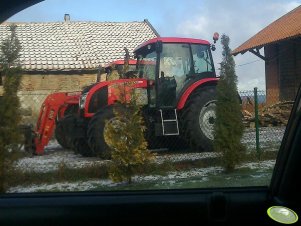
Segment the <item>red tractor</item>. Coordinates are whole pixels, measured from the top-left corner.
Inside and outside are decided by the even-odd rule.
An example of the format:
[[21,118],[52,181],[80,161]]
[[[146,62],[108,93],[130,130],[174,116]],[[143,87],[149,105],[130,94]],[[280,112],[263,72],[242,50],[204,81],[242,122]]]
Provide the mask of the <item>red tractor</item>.
[[[208,41],[188,38],[160,38],[152,39],[138,46],[134,51],[137,64],[134,72],[125,73],[123,78],[116,80],[100,82],[90,86],[83,90],[79,98],[79,111],[75,114],[64,114],[57,122],[57,128],[61,127],[61,132],[56,134],[57,139],[66,147],[73,149],[84,156],[102,156],[108,149],[104,136],[106,121],[114,120],[113,105],[118,101],[117,86],[131,84],[129,92],[133,91],[137,92],[141,102],[143,114],[147,128],[146,140],[151,148],[167,147],[176,143],[185,143],[197,150],[208,151],[212,150],[213,132],[215,117],[216,87],[217,80],[211,52],[215,48]],[[43,153],[36,148],[36,153]]]

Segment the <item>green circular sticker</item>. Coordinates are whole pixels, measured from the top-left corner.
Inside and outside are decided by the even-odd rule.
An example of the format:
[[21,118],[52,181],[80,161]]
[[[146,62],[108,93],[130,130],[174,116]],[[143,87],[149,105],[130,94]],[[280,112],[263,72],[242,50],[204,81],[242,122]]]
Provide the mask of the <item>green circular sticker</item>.
[[271,206],[267,211],[268,216],[275,221],[284,224],[292,224],[297,222],[298,220],[298,215],[292,210],[286,207],[280,206]]

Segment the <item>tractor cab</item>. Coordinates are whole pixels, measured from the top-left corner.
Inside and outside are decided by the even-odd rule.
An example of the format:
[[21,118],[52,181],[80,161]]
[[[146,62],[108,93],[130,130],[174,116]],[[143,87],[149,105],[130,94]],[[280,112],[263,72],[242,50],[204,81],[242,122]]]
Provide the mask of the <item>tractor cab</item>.
[[[148,103],[149,109],[154,109],[154,112],[158,112],[158,120],[154,119],[157,123],[156,124],[155,132],[156,136],[180,135],[180,131],[178,115],[183,107],[188,105],[186,103],[191,94],[195,93],[199,94],[201,89],[212,83],[216,84],[216,76],[211,52],[215,47],[205,40],[186,38],[154,38],[142,44],[134,50],[134,54],[137,60],[137,69],[140,78],[148,79]],[[199,124],[204,125],[202,121],[205,115],[208,119],[204,119],[208,125],[207,121],[215,116],[209,116],[214,114],[214,108],[215,104],[213,102],[205,106],[203,112],[196,112],[200,115]],[[212,134],[213,122],[205,129],[209,131],[206,139],[211,139]],[[210,109],[206,107],[210,105]]]
[[216,77],[211,52],[211,46],[209,42],[204,40],[183,38],[154,38],[143,44],[134,50],[134,53],[137,59],[137,67],[139,76],[150,80],[149,103],[151,107],[164,108],[168,107],[172,108],[176,108],[177,104],[185,90],[195,81],[205,78],[212,78]]

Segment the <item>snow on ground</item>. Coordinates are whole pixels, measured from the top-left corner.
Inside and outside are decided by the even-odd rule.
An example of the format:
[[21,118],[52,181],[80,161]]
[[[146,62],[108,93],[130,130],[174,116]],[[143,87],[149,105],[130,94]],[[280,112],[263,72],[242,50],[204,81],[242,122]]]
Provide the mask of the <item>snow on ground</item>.
[[[260,127],[259,130],[259,137],[260,147],[268,151],[276,151],[279,149],[285,130],[286,126],[281,126],[283,127]],[[256,137],[255,128],[246,128],[241,142],[246,145],[248,149],[255,149],[256,145]]]
[[[22,170],[27,172],[31,171],[38,172],[48,172],[58,170],[60,164],[64,163],[68,168],[82,168],[94,165],[100,165],[107,164],[110,160],[102,160],[98,158],[88,157],[84,157],[69,150],[64,150],[55,140],[51,140],[49,145],[45,147],[45,155],[39,156],[27,157],[19,160],[15,163],[15,167]],[[166,153],[162,154],[158,151],[155,161],[156,164],[161,164],[165,161],[177,162],[184,161],[191,161],[203,159],[208,158],[213,158],[221,156],[219,153],[211,152],[192,153],[187,152],[185,153],[173,153],[171,151]],[[265,132],[268,133],[268,132],[275,135],[277,142],[284,130],[282,129],[273,130],[273,128],[267,128]],[[243,139],[247,145],[253,135],[254,131],[247,131]]]
[[263,161],[257,162],[252,162],[244,163],[240,165],[237,167],[238,169],[241,168],[258,169],[272,169],[275,165],[276,160],[267,160]]
[[[49,151],[46,150],[44,155],[40,156],[36,156],[23,158],[17,161],[15,164],[16,169],[20,169],[26,172],[31,172],[29,171],[38,172],[49,172],[58,170],[60,164],[64,163],[68,168],[76,169],[83,168],[96,165],[98,166],[106,164],[111,160],[102,160],[98,158],[92,157],[83,157],[77,153],[76,155],[73,151],[63,150],[59,145],[54,147],[54,144],[50,144],[56,149],[49,149]],[[219,157],[221,153],[209,152],[202,152],[200,153],[174,153],[160,154],[159,152],[155,159],[155,163],[161,164],[165,161],[177,162],[186,161],[193,161],[202,159]]]
[[190,160],[191,161],[203,159],[208,158],[214,158],[220,156],[220,153],[210,152],[203,152],[199,153],[177,153],[175,154],[171,153],[163,155],[158,155],[156,158],[155,162],[159,164],[163,163],[165,161],[177,162]]
[[15,163],[15,168],[20,169],[26,172],[32,171],[37,172],[48,172],[58,170],[60,164],[64,163],[68,168],[83,168],[97,164],[98,165],[106,164],[109,161],[105,160],[102,160],[98,158],[88,157],[84,157],[71,151],[66,150],[62,149],[60,145],[55,141],[51,141],[45,149],[45,154],[40,156],[36,156],[23,158],[19,160]]
[[69,183],[71,182],[66,182],[50,184],[45,184],[26,186],[19,186],[10,188],[7,192],[8,193],[27,193],[43,191],[83,191],[90,190],[96,187],[103,186],[109,186],[107,187],[119,185],[116,183],[114,183],[110,180],[90,180],[88,181],[81,181],[75,182]]
[[135,176],[133,179],[134,182],[138,182],[155,181],[160,181],[178,179],[184,179],[196,177],[205,177],[209,175],[210,174],[215,174],[219,173],[223,171],[222,167],[209,167],[205,168],[197,168],[186,171],[183,171],[169,172],[167,176],[156,175],[142,176]]
[[69,168],[83,168],[94,165],[101,165],[106,164],[109,160],[102,160],[95,158],[82,157],[81,155],[77,155],[70,151],[65,151],[61,150],[61,151],[51,153],[43,156],[39,156],[29,157],[18,160],[15,164],[15,168],[23,170],[25,172],[33,171],[34,172],[47,172],[54,171],[58,170],[59,166],[63,163]]
[[[45,149],[45,154],[40,156],[36,156],[23,158],[19,160],[15,163],[15,167],[26,172],[34,171],[32,172],[47,172],[54,171],[58,170],[60,164],[65,163],[66,167],[75,169],[82,168],[94,165],[100,165],[107,164],[110,160],[102,160],[98,158],[88,157],[83,157],[79,154],[75,154],[73,151],[65,150],[55,141],[51,141]],[[197,160],[207,158],[212,158],[220,156],[218,153],[210,152],[203,152],[201,153],[170,153],[162,155],[163,154],[158,153],[154,163],[161,164],[165,161],[169,161],[176,162],[188,160]]]

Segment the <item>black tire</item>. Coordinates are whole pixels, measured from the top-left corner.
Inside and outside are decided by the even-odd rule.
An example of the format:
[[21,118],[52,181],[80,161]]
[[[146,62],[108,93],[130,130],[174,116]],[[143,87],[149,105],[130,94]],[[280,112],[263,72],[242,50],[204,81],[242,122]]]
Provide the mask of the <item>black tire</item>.
[[106,142],[105,141],[104,134],[105,124],[106,120],[109,120],[115,117],[113,111],[113,107],[109,106],[103,109],[99,110],[92,118],[89,123],[87,137],[88,135],[88,144],[92,151],[97,156],[105,159],[109,159],[110,157],[110,149]]
[[195,92],[188,100],[182,112],[181,117],[181,126],[183,131],[183,135],[189,144],[192,149],[196,149],[198,151],[212,151],[213,149],[214,130],[215,112],[216,94],[216,90],[215,86],[209,86],[200,89]]
[[36,154],[35,135],[36,137],[34,130],[33,131],[31,127],[28,127],[28,129],[27,127],[25,131],[24,129],[24,150],[28,153],[34,155]]
[[59,120],[56,124],[55,133],[55,137],[57,141],[62,147],[62,148],[67,149],[71,148],[70,147],[70,146],[67,141],[66,138],[63,127],[63,123],[60,121]]
[[75,115],[73,116],[77,115],[78,111],[78,104],[69,104],[67,108],[64,113],[64,115],[65,117],[71,115]]
[[85,138],[75,138],[72,140],[73,146],[73,148],[71,148],[75,151],[74,152],[79,154],[85,157],[90,157],[95,156],[93,152],[91,150]]
[[166,147],[171,151],[185,151],[190,148],[186,140],[181,137],[177,136],[170,136],[168,137],[163,137],[165,138],[163,144],[166,144],[162,146],[165,147]]
[[55,135],[55,137],[58,142],[64,149],[68,149],[72,148],[72,142],[71,135],[74,129],[74,123],[75,117],[72,115],[68,115],[56,122]]

